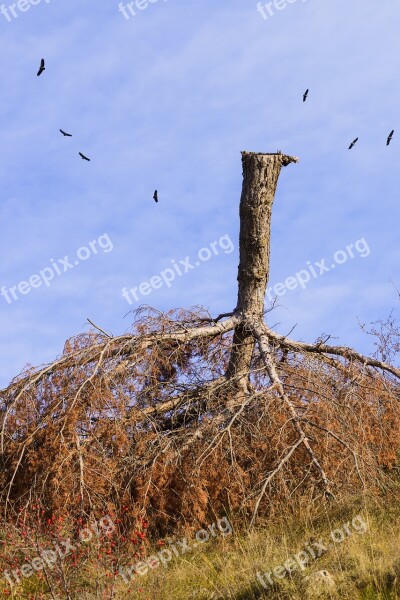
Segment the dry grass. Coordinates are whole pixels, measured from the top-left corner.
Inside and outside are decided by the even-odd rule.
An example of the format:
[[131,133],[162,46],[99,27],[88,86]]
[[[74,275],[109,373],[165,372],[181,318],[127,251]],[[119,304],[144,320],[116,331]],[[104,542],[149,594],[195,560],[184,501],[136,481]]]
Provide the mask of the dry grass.
[[[190,557],[177,558],[167,570],[160,569],[140,579],[141,592],[136,593],[120,591],[116,598],[144,598],[165,600],[173,598],[177,600],[192,599],[205,600],[210,598],[239,600],[265,598],[301,600],[312,596],[307,587],[306,578],[316,571],[327,570],[333,577],[337,586],[337,598],[353,600],[391,599],[400,598],[400,554],[399,550],[400,528],[400,507],[371,504],[358,497],[335,508],[327,507],[323,511],[307,510],[301,514],[277,517],[274,524],[258,529],[247,535],[236,535],[207,544]],[[310,539],[329,541],[331,532],[349,522],[357,515],[361,515],[368,528],[365,533],[359,534],[351,527],[352,535],[335,544],[322,555],[314,560],[302,571],[298,568],[292,576],[279,580],[272,576],[275,586],[267,591],[259,584],[256,575],[257,571],[264,573],[284,564],[288,558],[300,552]],[[327,598],[329,594],[321,595]]]
[[[218,535],[196,548],[174,557],[166,567],[160,566],[126,584],[120,576],[116,577],[113,596],[98,584],[102,579],[95,562],[85,574],[77,567],[72,576],[86,581],[79,597],[85,600],[113,598],[117,600],[137,599],[148,600],[200,600],[215,599],[250,600],[264,598],[300,600],[315,598],[316,585],[312,587],[312,595],[306,579],[314,573],[325,569],[331,574],[336,584],[336,594],[322,593],[321,598],[339,598],[353,600],[393,600],[400,597],[400,555],[399,551],[400,527],[400,507],[388,502],[378,504],[359,496],[335,505],[327,505],[322,508],[305,504],[289,515],[276,515],[272,522],[247,534],[241,533],[237,523],[233,535]],[[291,575],[280,579],[271,575],[274,586],[264,590],[255,574],[269,572],[303,550],[308,544],[317,554],[302,571],[298,566]],[[43,585],[32,577],[24,580],[24,586],[10,596],[5,594],[0,597],[35,599],[52,597],[39,592]],[[330,537],[332,531],[341,529],[345,537],[341,542],[333,543]],[[320,556],[315,541],[331,546]],[[355,520],[358,530],[351,524],[357,514],[363,518]],[[193,537],[187,540],[191,548],[195,541]],[[155,546],[148,554],[159,551],[159,546]],[[363,534],[362,522],[368,527]],[[56,595],[56,599],[68,597]],[[345,532],[345,523],[350,533]],[[175,547],[180,547],[176,538]],[[97,590],[93,584],[97,580]]]

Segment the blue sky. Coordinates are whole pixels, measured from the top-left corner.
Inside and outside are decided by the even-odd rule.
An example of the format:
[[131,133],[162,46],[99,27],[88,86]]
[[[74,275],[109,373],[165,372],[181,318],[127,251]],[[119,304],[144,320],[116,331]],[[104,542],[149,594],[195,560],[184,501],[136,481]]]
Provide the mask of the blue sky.
[[[331,333],[341,343],[372,353],[372,339],[361,332],[359,325],[384,317],[400,304],[390,278],[400,287],[399,256],[400,77],[399,3],[392,0],[380,4],[365,0],[296,0],[264,19],[253,0],[232,0],[228,2],[157,0],[126,20],[114,1],[42,0],[9,20],[0,12],[1,74],[0,217],[0,285],[9,290],[56,263],[61,271],[49,283],[23,289],[16,300],[0,296],[0,385],[6,385],[26,364],[41,365],[61,354],[66,338],[88,330],[87,317],[116,335],[129,330],[133,316],[127,312],[145,303],[160,310],[201,304],[215,314],[235,308],[238,255],[238,211],[241,188],[241,149],[262,152],[281,151],[299,156],[301,162],[283,169],[274,206],[272,225],[270,286],[283,281],[324,258],[332,266],[334,253],[363,238],[370,251],[363,257],[356,251],[341,264],[280,296],[278,305],[266,318],[284,334],[296,325],[292,336],[312,342],[322,333]],[[200,265],[174,278],[170,285],[141,286],[147,293],[129,305],[121,290],[138,286],[187,259]],[[195,260],[199,250],[212,244],[220,250],[206,260]],[[217,242],[225,235],[234,243],[225,252]],[[46,58],[46,72],[36,78],[40,57]],[[97,239],[97,252],[78,250]],[[60,261],[68,256],[72,266],[63,273]],[[389,149],[385,142],[390,129],[397,130]],[[356,135],[360,140],[351,152],[346,149]],[[159,204],[152,202],[153,189],[158,188]],[[306,104],[301,101],[305,88],[311,89]],[[72,138],[61,137],[59,127],[73,134]],[[91,158],[91,163],[80,160],[79,150]]]

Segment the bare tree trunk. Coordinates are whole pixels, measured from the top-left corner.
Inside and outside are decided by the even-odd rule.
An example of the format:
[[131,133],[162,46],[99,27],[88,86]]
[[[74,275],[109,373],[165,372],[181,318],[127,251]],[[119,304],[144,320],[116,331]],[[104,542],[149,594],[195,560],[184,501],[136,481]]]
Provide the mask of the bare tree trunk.
[[226,377],[233,378],[235,389],[241,396],[248,391],[248,377],[255,341],[248,326],[249,322],[263,322],[265,292],[269,276],[270,246],[271,212],[281,168],[293,162],[297,162],[298,158],[276,153],[265,154],[242,151],[243,181],[240,208],[240,260],[238,272],[238,301],[234,313],[241,316],[241,322],[235,327],[232,351]]

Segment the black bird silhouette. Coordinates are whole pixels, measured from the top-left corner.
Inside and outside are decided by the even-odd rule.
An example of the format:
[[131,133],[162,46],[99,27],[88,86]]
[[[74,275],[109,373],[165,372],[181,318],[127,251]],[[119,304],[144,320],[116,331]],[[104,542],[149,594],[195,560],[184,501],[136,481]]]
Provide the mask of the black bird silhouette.
[[387,139],[387,141],[386,145],[388,146],[390,143],[393,137],[394,131],[395,130],[392,130],[389,135]]
[[352,149],[354,145],[355,145],[359,138],[358,137],[354,139],[351,143],[348,149],[350,149],[348,150]]
[[309,90],[308,88],[303,95],[303,102],[305,102],[308,96]]
[[79,153],[79,154],[83,160],[89,161],[92,159],[90,159],[84,155],[80,152]]
[[37,76],[40,76],[45,69],[45,62],[43,58],[42,57],[39,69],[37,73]]
[[64,136],[72,137],[72,134],[67,133],[61,129],[59,130],[63,135]]
[[156,201],[154,202],[158,202],[158,193],[156,189],[154,192],[153,199]]

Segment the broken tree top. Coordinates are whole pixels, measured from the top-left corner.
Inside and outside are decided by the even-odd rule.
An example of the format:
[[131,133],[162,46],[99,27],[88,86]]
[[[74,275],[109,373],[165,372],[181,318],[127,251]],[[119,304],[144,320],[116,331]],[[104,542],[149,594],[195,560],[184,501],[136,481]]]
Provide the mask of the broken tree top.
[[256,152],[242,151],[242,160],[252,157],[265,157],[266,159],[269,157],[280,157],[283,166],[286,166],[291,163],[299,163],[299,158],[294,156],[290,156],[282,153],[281,151],[277,151],[272,153],[266,153]]

